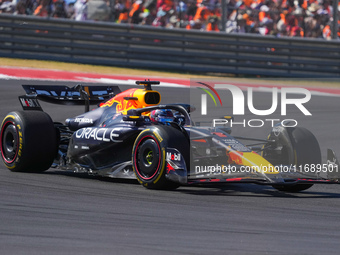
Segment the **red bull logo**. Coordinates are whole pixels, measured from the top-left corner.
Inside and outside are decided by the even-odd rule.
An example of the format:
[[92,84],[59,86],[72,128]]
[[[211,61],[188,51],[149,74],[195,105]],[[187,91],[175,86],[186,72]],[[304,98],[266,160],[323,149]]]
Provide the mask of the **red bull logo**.
[[229,156],[228,163],[229,164],[234,164],[241,165],[243,164],[242,157],[243,159],[243,154],[242,152],[234,151],[230,151],[227,155]]
[[158,92],[154,91],[147,91],[143,89],[129,89],[117,95],[116,96],[100,106],[103,107],[116,107],[116,112],[125,112],[131,109],[136,109],[145,107],[158,104],[160,100],[156,102],[149,102],[148,99],[146,103],[145,99],[147,93],[156,93],[159,95],[159,99],[160,99],[160,95]]
[[116,107],[116,111],[119,112],[126,111],[130,109],[138,108],[138,100],[130,100],[125,98],[133,98],[135,93],[137,89],[130,89],[120,94],[119,94],[105,103],[106,104],[101,105],[101,107],[110,107],[114,106]]

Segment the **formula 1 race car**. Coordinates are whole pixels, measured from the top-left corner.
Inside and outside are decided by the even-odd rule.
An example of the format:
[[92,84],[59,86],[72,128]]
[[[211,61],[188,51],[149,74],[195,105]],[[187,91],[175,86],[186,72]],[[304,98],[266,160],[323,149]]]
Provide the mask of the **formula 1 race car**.
[[[83,172],[106,177],[137,179],[145,188],[162,189],[174,189],[181,185],[212,183],[254,183],[271,186],[282,191],[295,192],[307,189],[315,183],[339,183],[338,162],[333,151],[328,150],[328,164],[322,164],[319,144],[313,134],[305,128],[278,125],[273,128],[267,139],[258,139],[232,136],[229,127],[196,126],[190,116],[193,107],[187,104],[160,104],[161,96],[159,92],[152,89],[151,85],[160,84],[155,81],[139,81],[135,83],[145,87],[140,89],[134,88],[121,92],[117,86],[84,86],[78,85],[72,88],[64,86],[23,85],[27,95],[18,97],[24,111],[12,111],[2,121],[0,134],[2,159],[8,170],[22,172],[43,172],[51,167],[69,171]],[[38,100],[56,104],[85,105],[85,113],[75,117],[66,119],[65,124],[52,121],[49,115],[43,112]],[[256,145],[246,145],[239,140],[255,141]],[[89,111],[89,104],[99,105],[96,109]],[[326,172],[326,177],[320,174]]]

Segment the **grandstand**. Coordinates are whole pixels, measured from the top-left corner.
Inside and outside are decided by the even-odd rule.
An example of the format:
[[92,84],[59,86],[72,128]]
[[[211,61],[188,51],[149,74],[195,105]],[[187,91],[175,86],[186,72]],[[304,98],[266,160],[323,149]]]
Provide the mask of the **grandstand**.
[[297,37],[335,39],[340,36],[339,19],[340,6],[338,0],[229,0],[224,1],[218,0],[10,0],[0,0],[0,13],[11,13],[15,15],[32,15],[42,17],[64,18],[82,21],[101,21],[160,27],[171,29],[176,28],[216,32],[237,33],[249,33],[263,35],[272,35],[278,37]]

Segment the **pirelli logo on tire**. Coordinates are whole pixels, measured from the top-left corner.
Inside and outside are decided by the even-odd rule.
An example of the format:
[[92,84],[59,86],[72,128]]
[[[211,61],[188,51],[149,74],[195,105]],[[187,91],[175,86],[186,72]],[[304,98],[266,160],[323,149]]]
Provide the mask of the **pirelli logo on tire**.
[[163,139],[156,131],[153,131],[153,133],[160,143],[161,141],[162,143]]
[[19,162],[20,158],[22,154],[23,144],[23,136],[21,127],[18,123],[17,125],[18,131],[19,141],[18,158],[17,156],[16,162]]

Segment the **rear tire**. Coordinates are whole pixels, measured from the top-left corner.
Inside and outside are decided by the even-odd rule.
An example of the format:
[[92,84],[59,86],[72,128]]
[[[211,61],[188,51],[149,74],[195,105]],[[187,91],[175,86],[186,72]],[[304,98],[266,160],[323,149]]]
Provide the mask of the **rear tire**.
[[13,172],[41,172],[47,170],[52,164],[57,151],[57,134],[52,121],[49,115],[40,111],[16,111],[8,114],[4,119],[1,125],[0,140],[1,157],[6,167]]

